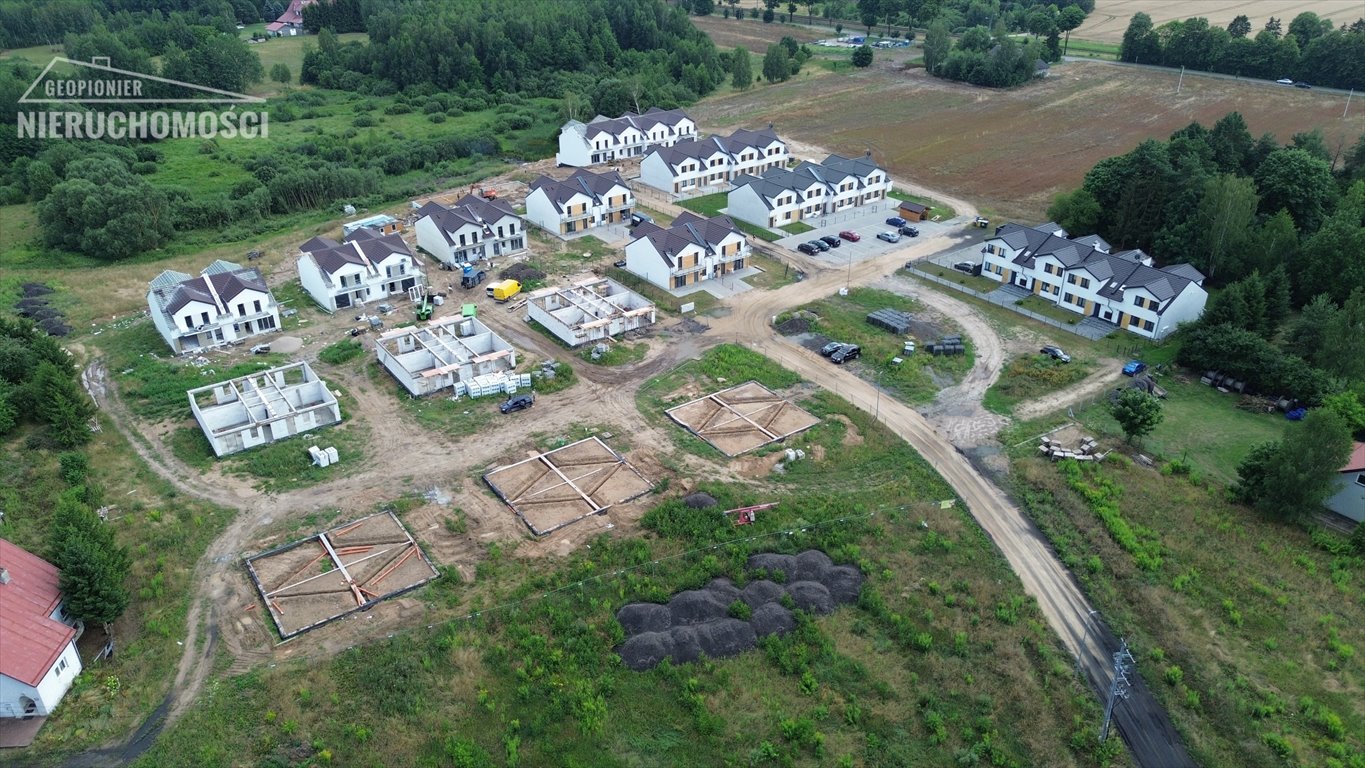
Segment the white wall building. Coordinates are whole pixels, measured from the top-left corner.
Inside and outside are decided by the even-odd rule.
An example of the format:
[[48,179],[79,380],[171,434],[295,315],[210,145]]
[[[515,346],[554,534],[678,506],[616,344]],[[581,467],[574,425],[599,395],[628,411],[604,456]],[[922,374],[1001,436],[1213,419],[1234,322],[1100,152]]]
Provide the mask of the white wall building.
[[549,232],[562,235],[580,232],[591,228],[624,222],[631,216],[635,203],[634,195],[619,174],[614,171],[598,173],[580,169],[562,182],[542,175],[530,184],[531,191],[526,198],[526,219]]
[[708,219],[684,212],[667,229],[648,222],[637,225],[633,233],[636,239],[626,246],[626,269],[665,289],[681,288],[708,279],[719,278],[745,268],[751,248],[743,232],[725,215]]
[[348,236],[359,229],[368,229],[379,235],[389,235],[399,233],[402,229],[402,222],[395,218],[386,214],[378,214],[343,224],[343,235]]
[[259,271],[218,259],[196,277],[169,270],[163,272],[151,282],[147,299],[152,322],[176,354],[226,344],[277,330],[279,326],[279,308]]
[[511,255],[527,249],[523,221],[504,200],[489,200],[473,195],[467,195],[450,208],[437,202],[429,202],[418,209],[415,227],[418,245],[441,262],[450,265],[483,260],[491,261],[494,257]]
[[820,164],[803,162],[794,169],[774,168],[759,176],[743,175],[734,179],[735,188],[728,193],[727,215],[765,227],[778,227],[798,221],[813,219],[883,202],[893,187],[889,174],[868,157],[851,159],[831,154]]
[[562,126],[559,138],[559,150],[556,156],[557,165],[583,167],[642,156],[650,146],[669,146],[679,141],[697,138],[696,123],[680,109],[666,110],[651,108],[641,115],[629,112],[619,118],[609,118],[599,115],[586,123],[572,119]]
[[84,626],[67,614],[58,585],[59,571],[54,565],[0,537],[0,747],[27,746],[48,715],[54,711],[83,668],[75,644]]
[[653,324],[656,320],[656,307],[642,296],[607,278],[593,278],[562,287],[548,287],[531,293],[527,298],[527,311],[529,319],[538,322],[571,347],[603,339]]
[[1365,443],[1358,442],[1354,444],[1352,455],[1346,464],[1339,469],[1333,494],[1325,503],[1329,509],[1359,523],[1365,524]]
[[355,228],[341,244],[327,238],[315,237],[300,246],[301,253],[296,262],[302,286],[323,309],[332,312],[397,295],[405,295],[410,288],[424,284],[425,278],[417,267],[416,259],[399,234],[381,235],[368,228]]
[[1187,263],[1155,268],[1151,257],[1137,249],[1110,254],[1111,246],[1097,235],[1072,239],[1054,222],[1032,228],[1012,223],[1001,226],[983,247],[983,275],[1024,289],[1063,308],[1087,317],[1094,317],[1134,333],[1154,339],[1165,338],[1181,324],[1199,319],[1207,300],[1207,293],[1202,286],[1204,275]]
[[791,157],[786,143],[778,137],[771,126],[758,132],[739,128],[729,136],[715,136],[654,149],[640,163],[640,182],[670,194],[686,196],[698,194],[708,188],[725,186],[741,175],[760,175],[773,168],[785,168]]
[[298,362],[191,390],[187,394],[193,414],[218,457],[269,443],[341,421],[340,408],[335,396],[306,362]]
[[395,329],[380,336],[376,345],[377,360],[414,396],[424,396],[480,375],[509,371],[516,367],[516,350],[475,318],[448,317],[425,325]]

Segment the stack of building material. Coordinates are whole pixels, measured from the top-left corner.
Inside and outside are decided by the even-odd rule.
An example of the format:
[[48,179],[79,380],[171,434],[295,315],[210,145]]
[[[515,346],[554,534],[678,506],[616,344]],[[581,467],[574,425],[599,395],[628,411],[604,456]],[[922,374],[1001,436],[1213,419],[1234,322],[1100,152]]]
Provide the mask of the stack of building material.
[[936,343],[931,343],[926,346],[926,351],[934,355],[958,355],[965,354],[965,346],[961,336],[944,336]]
[[500,394],[514,394],[520,389],[531,388],[531,376],[527,374],[518,374],[507,372],[500,372],[473,377],[467,381],[457,381],[454,386],[454,397],[458,398],[464,396],[474,398]]
[[913,318],[910,313],[885,308],[874,311],[866,316],[867,323],[899,335],[908,334]]
[[1086,437],[1082,439],[1078,447],[1074,449],[1069,448],[1049,436],[1043,436],[1040,440],[1039,453],[1054,461],[1069,459],[1085,462],[1096,461],[1102,461],[1109,452],[1097,453],[1098,447],[1097,441],[1091,437]]
[[316,466],[324,468],[339,462],[339,455],[336,447],[330,447],[322,449],[315,445],[309,447],[308,452],[312,459],[312,463]]

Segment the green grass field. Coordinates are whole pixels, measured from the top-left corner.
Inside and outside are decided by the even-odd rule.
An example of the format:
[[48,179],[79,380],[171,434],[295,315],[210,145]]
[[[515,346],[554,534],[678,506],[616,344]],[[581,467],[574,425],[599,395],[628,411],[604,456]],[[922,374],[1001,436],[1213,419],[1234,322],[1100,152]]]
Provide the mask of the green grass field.
[[987,409],[997,413],[1010,414],[1014,406],[1021,402],[1030,400],[1080,382],[1094,369],[1093,361],[1074,358],[1071,363],[1063,363],[1041,354],[1031,354],[1011,360],[1004,368],[997,382],[988,389],[983,399],[983,404]]
[[[1080,468],[1076,488],[1067,483],[1063,467],[1021,454],[1012,463],[1018,494],[1116,633],[1130,639],[1139,672],[1166,705],[1198,764],[1215,768],[1298,765],[1360,766],[1365,752],[1365,699],[1359,695],[1365,675],[1358,652],[1365,613],[1365,559],[1348,554],[1337,537],[1265,520],[1250,510],[1229,503],[1220,484],[1143,468],[1122,459]],[[1079,492],[1110,499],[1125,525],[1144,543],[1143,552],[1157,555],[1159,566],[1139,569],[1133,556],[1120,547]],[[1185,421],[1186,433],[1219,430],[1220,421]]]
[[1119,45],[1097,41],[1083,40],[1072,38],[1067,45],[1065,55],[1075,57],[1082,57],[1102,60],[1115,61],[1119,59],[1120,49]]
[[[849,366],[861,377],[878,385],[897,397],[911,403],[930,402],[943,386],[942,379],[958,380],[971,369],[974,359],[974,347],[970,339],[964,339],[967,349],[965,355],[946,357],[930,356],[923,351],[923,346],[938,339],[919,339],[920,351],[904,360],[899,366],[891,362],[894,357],[902,356],[903,338],[866,323],[866,314],[877,309],[888,308],[914,313],[924,309],[917,301],[879,289],[855,288],[846,296],[833,296],[800,308],[819,316],[810,330],[835,340],[862,346],[861,358]],[[939,330],[945,335],[952,333],[954,328],[945,324]]]
[[[1285,429],[1301,429],[1303,423],[1287,421],[1281,414],[1254,413],[1237,408],[1238,395],[1222,394],[1183,375],[1162,377],[1159,382],[1170,393],[1163,406],[1164,419],[1149,436],[1142,439],[1142,448],[1167,460],[1184,459],[1217,483],[1226,485],[1237,481],[1236,467],[1255,444],[1281,439]],[[1117,437],[1123,434],[1102,403],[1076,413],[1088,429]]]
[[938,200],[893,189],[887,196],[893,199],[918,203],[929,207],[928,217],[937,216],[944,220],[950,219],[956,216],[956,210]]

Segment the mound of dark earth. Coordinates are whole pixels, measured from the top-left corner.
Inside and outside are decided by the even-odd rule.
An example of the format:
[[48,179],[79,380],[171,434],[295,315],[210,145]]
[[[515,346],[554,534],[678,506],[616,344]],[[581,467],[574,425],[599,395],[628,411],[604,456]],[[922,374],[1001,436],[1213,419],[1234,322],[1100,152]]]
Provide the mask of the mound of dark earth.
[[[777,581],[762,577],[739,588],[727,578],[714,579],[702,589],[679,592],[667,604],[647,603],[627,604],[616,615],[628,638],[617,650],[627,668],[639,671],[650,669],[667,657],[674,663],[688,663],[704,657],[717,658],[732,656],[754,648],[760,638],[790,632],[796,625],[795,615],[782,603],[786,597],[795,609],[818,615],[831,614],[838,605],[856,602],[864,576],[854,565],[835,565],[825,553],[811,550],[795,555],[761,554],[750,557],[746,569],[759,575],[776,577]],[[730,605],[738,601],[750,607],[748,621],[731,616]]]

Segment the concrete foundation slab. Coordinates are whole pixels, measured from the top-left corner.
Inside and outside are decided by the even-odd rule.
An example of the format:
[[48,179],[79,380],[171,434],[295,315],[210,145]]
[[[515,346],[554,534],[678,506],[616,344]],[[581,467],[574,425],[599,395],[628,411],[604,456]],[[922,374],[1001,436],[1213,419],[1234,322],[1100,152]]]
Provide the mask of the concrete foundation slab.
[[542,536],[591,515],[603,512],[614,505],[627,502],[649,491],[653,485],[620,455],[595,436],[491,471],[484,475],[485,482],[523,521],[535,535]]
[[782,440],[818,424],[819,419],[758,383],[751,381],[697,399],[667,410],[667,415],[677,423],[731,457],[740,455],[772,442]]

